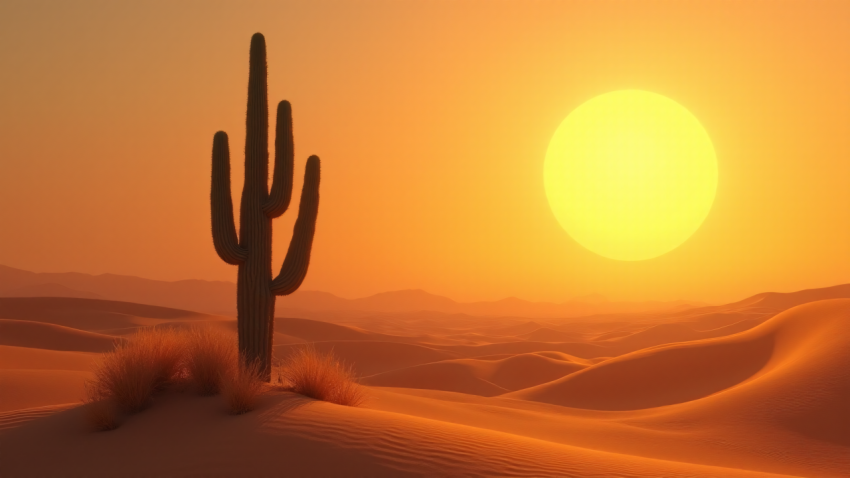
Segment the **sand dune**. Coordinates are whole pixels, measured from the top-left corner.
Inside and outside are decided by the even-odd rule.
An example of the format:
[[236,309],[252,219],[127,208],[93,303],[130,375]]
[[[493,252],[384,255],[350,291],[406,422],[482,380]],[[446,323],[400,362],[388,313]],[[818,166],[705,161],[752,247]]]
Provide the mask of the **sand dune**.
[[642,330],[616,338],[607,340],[596,340],[594,343],[610,348],[614,353],[618,354],[650,347],[662,344],[691,341],[732,335],[757,326],[761,321],[757,319],[746,319],[732,324],[708,330],[699,330],[689,323],[669,323],[654,325]]
[[375,340],[375,337],[381,337],[383,334],[370,333],[350,326],[345,326],[312,320],[295,318],[287,318],[275,317],[275,330],[285,334],[301,338],[310,341],[345,340]]
[[58,298],[38,297],[36,298],[0,298],[0,319],[8,319],[49,323],[82,330],[100,332],[105,331],[111,333],[125,329],[130,331],[141,326],[155,326],[163,321],[188,320],[205,320],[220,319],[222,317],[176,309],[124,302],[74,298]]
[[94,363],[100,355],[94,353],[50,350],[26,347],[19,347],[0,345],[0,369],[16,369],[61,370],[90,371]]
[[548,342],[574,342],[582,340],[582,334],[574,332],[565,332],[546,327],[541,327],[529,333],[517,336],[527,341]]
[[121,339],[101,334],[94,333],[48,323],[7,319],[0,319],[0,345],[7,345],[54,350],[97,352],[104,352],[112,349],[117,341]]
[[368,385],[411,388],[419,388],[450,391],[481,396],[491,396],[500,395],[509,391],[485,379],[493,374],[494,362],[469,359],[458,359],[424,364],[382,373],[363,378],[361,382]]
[[528,321],[523,323],[514,325],[489,328],[484,328],[481,333],[497,336],[519,336],[523,334],[528,334],[545,327],[546,326],[534,321]]
[[435,346],[437,348],[465,357],[471,357],[506,354],[510,355],[553,351],[584,358],[611,356],[613,350],[596,344],[579,342],[569,343],[528,342],[519,340],[512,342],[477,345],[463,345]]
[[[0,416],[0,421],[20,423],[0,432],[0,465],[10,475],[22,477],[51,475],[60,470],[73,470],[83,476],[269,476],[283,473],[293,476],[429,476],[507,476],[528,477],[553,476],[686,477],[766,477],[770,474],[645,458],[586,449],[510,434],[369,408],[352,408],[317,402],[287,394],[269,397],[261,409],[243,416],[227,416],[221,412],[221,404],[215,400],[176,395],[165,397],[143,416],[132,417],[123,427],[107,434],[90,433],[82,425],[82,409],[61,410],[52,415],[27,421],[28,416]],[[19,414],[44,414],[39,410]],[[38,459],[47,454],[51,460]]]
[[780,430],[810,437],[844,447],[850,447],[850,416],[847,405],[850,401],[850,299],[836,299],[806,304],[790,309],[755,329],[735,336],[742,341],[768,341],[773,345],[768,361],[758,372],[741,384],[693,404],[686,404],[670,409],[669,413],[677,414],[682,419],[720,422],[733,423],[738,420],[776,431]]
[[789,293],[783,293],[769,292],[757,294],[738,303],[730,304],[733,306],[740,304],[745,304],[750,307],[758,307],[785,310],[795,306],[816,301],[840,298],[850,298],[850,284],[843,284],[830,287],[803,290]]
[[422,344],[455,344],[460,340],[450,337],[443,337],[425,334],[418,334],[414,336],[402,336],[369,331],[353,326],[340,325],[321,321],[298,318],[275,317],[275,331],[293,337],[309,342],[318,341],[376,341],[399,342]]
[[91,372],[60,370],[22,370],[0,369],[0,412],[58,404],[79,403],[84,395],[84,382],[92,377]]
[[[366,406],[404,414],[574,446],[614,453],[728,468],[755,470],[806,477],[843,477],[850,468],[850,456],[846,452],[847,448],[778,428],[752,428],[753,421],[742,415],[719,426],[707,415],[704,422],[684,415],[683,411],[694,410],[701,401],[661,408],[631,411],[599,411],[568,408],[542,403],[498,397],[483,397],[442,391],[384,388],[376,388],[371,391],[375,399]],[[759,405],[747,411],[752,416],[758,413]]]
[[[352,365],[356,373],[360,376],[366,376],[406,367],[449,359],[457,358],[456,354],[419,345],[402,343],[366,341],[323,341],[312,344],[318,351],[326,353],[331,352],[345,363]],[[286,358],[293,348],[302,345],[275,345],[274,350],[275,356],[279,358]]]
[[458,359],[424,364],[365,377],[362,382],[369,385],[408,388],[419,388],[450,391],[483,396],[494,396],[552,381],[585,368],[585,364],[567,360],[552,358],[533,353],[514,355],[494,360],[480,359]]
[[235,330],[235,321],[212,315],[119,302],[59,298],[0,299],[0,379],[0,476],[56,476],[70,470],[78,476],[217,476],[290,474],[294,476],[522,476],[723,477],[780,475],[834,477],[850,475],[850,302],[848,298],[807,303],[775,315],[771,310],[808,297],[843,293],[840,288],[802,294],[767,294],[725,306],[669,313],[596,317],[547,322],[514,318],[489,319],[428,315],[372,318],[343,325],[307,319],[276,318],[275,355],[280,358],[307,342],[352,364],[368,386],[368,401],[360,408],[341,407],[280,392],[265,397],[259,410],[236,418],[223,413],[221,400],[170,392],[156,398],[151,408],[108,434],[85,430],[81,408],[66,405],[78,402],[98,348],[141,326],[211,326]]
[[[800,374],[809,376],[821,374],[828,368],[833,375],[827,375],[823,380],[838,383],[850,376],[850,299],[837,299],[808,304],[791,309],[748,331],[726,337],[654,347],[611,359],[559,380],[508,395],[514,398],[546,402],[564,406],[600,410],[629,410],[655,407],[696,400],[747,382],[755,384],[762,375],[792,366],[807,369]],[[850,399],[850,383],[844,388],[838,388],[833,391]],[[845,372],[838,371],[843,364]]]

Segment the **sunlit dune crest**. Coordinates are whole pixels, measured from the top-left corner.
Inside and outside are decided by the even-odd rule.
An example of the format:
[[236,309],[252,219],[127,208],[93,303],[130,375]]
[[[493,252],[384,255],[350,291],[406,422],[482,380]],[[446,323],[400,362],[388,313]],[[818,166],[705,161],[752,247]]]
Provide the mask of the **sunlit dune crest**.
[[[141,327],[210,327],[231,333],[236,329],[232,318],[122,302],[67,298],[0,299],[0,324],[3,328],[0,367],[4,393],[0,398],[0,469],[12,476],[39,476],[70,467],[91,476],[111,476],[131,465],[143,475],[178,476],[186,470],[220,477],[239,471],[260,474],[275,469],[283,458],[294,472],[337,475],[352,471],[373,476],[576,476],[622,474],[626,476],[841,476],[850,466],[847,403],[850,399],[850,303],[844,286],[786,294],[764,294],[726,305],[640,315],[623,314],[547,321],[509,318],[458,322],[440,313],[397,321],[393,334],[372,315],[344,318],[343,323],[294,318],[277,318],[275,356],[284,357],[308,343],[319,353],[331,353],[352,367],[366,393],[362,406],[353,408],[315,401],[284,391],[264,393],[255,410],[237,417],[227,415],[223,401],[170,390],[156,396],[145,413],[130,416],[115,432],[90,432],[78,404],[98,353],[111,340],[123,340]],[[47,451],[54,457],[50,462],[34,458]],[[106,464],[95,458],[105,453],[114,458]],[[148,443],[144,457],[137,452],[140,442]],[[321,455],[329,458],[318,464],[310,457]]]

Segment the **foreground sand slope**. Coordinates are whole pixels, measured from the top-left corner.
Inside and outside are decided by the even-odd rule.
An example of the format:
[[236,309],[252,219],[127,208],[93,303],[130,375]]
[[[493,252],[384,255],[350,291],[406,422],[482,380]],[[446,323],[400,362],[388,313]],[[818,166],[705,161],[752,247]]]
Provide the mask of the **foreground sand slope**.
[[163,396],[150,410],[132,418],[116,431],[92,434],[83,425],[82,408],[62,409],[47,417],[48,410],[27,410],[0,416],[0,470],[5,476],[26,477],[48,476],[125,477],[248,476],[430,476],[609,477],[762,477],[775,475],[651,459],[596,451],[505,433],[375,409],[346,407],[310,400],[284,392],[267,397],[260,410],[238,417],[225,415],[218,399],[178,395]]
[[[597,410],[639,410],[639,413],[619,415],[632,425],[667,432],[682,432],[697,442],[699,436],[713,436],[724,445],[716,448],[732,454],[745,453],[752,455],[746,462],[763,467],[774,467],[832,476],[850,476],[850,308],[850,299],[835,299],[804,304],[788,310],[752,330],[724,338],[655,347],[606,361],[556,381],[504,395],[513,399],[540,401],[568,407]],[[692,456],[706,456],[706,450],[693,451]]]
[[[156,399],[151,409],[129,419],[119,430],[97,434],[86,430],[79,401],[97,349],[139,327],[202,324],[233,329],[233,319],[136,304],[80,299],[0,299],[0,319],[11,333],[0,347],[0,476],[76,476],[625,476],[762,476],[759,472],[811,477],[850,477],[850,308],[850,298],[807,303],[772,317],[771,309],[812,295],[765,295],[730,307],[639,319],[616,317],[561,323],[504,320],[500,326],[441,322],[433,318],[396,326],[397,335],[301,319],[277,319],[276,352],[281,357],[304,341],[348,359],[367,379],[370,401],[355,410],[278,392],[267,397],[259,410],[238,418],[224,415],[220,400],[170,392]],[[458,334],[473,340],[473,344],[457,346]],[[442,330],[456,335],[440,343]],[[635,351],[629,350],[648,343],[654,346]]]

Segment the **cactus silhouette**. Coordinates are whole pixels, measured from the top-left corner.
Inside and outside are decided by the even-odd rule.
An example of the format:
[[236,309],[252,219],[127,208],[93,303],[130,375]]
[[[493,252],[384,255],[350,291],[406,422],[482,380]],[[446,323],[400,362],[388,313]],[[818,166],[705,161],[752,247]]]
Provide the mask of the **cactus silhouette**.
[[298,289],[305,277],[308,269],[319,203],[320,161],[316,155],[307,159],[303,190],[293,236],[279,274],[272,280],[272,219],[280,216],[288,209],[293,187],[294,154],[291,107],[288,101],[280,102],[277,109],[274,171],[271,192],[268,187],[268,117],[266,49],[264,36],[257,32],[251,39],[245,150],[245,176],[240,209],[240,225],[238,241],[234,220],[230,184],[230,166],[228,136],[223,130],[215,133],[213,141],[211,195],[212,232],[215,249],[223,261],[238,266],[237,301],[239,350],[243,361],[258,363],[265,379],[269,381],[271,364],[275,301],[276,295],[288,295]]

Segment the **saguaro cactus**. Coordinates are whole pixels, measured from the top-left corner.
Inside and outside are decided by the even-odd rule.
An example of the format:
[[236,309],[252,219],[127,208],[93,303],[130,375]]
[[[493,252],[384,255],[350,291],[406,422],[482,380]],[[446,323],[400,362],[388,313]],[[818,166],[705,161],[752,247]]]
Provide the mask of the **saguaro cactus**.
[[239,352],[243,360],[258,363],[266,380],[270,378],[275,302],[276,295],[287,295],[298,289],[307,273],[318,211],[320,172],[320,159],[314,155],[307,159],[303,190],[293,236],[279,274],[272,280],[272,219],[280,216],[288,209],[293,187],[294,154],[291,107],[287,100],[278,104],[275,146],[275,161],[271,193],[268,187],[268,116],[266,46],[264,36],[257,32],[251,39],[245,151],[245,177],[240,210],[240,227],[238,241],[234,221],[230,185],[230,167],[228,137],[224,131],[216,132],[213,139],[211,201],[213,243],[218,254],[225,262],[238,266],[237,299]]

